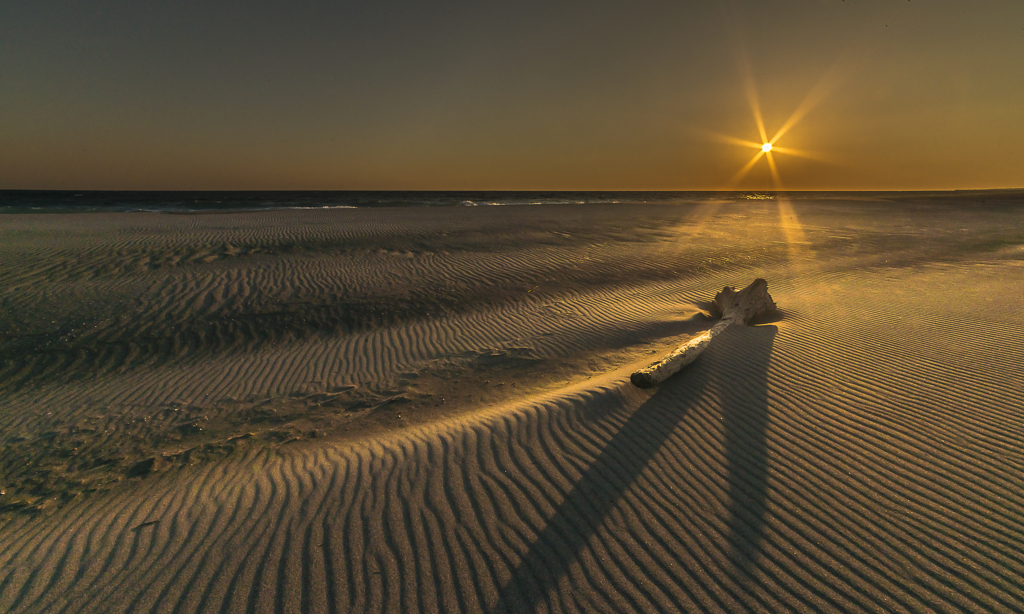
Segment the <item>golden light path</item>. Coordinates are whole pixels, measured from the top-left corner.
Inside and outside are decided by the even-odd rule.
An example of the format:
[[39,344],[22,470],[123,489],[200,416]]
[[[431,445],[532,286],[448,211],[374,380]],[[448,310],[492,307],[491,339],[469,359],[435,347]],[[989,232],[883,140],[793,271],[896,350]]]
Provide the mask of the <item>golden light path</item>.
[[776,142],[786,134],[816,106],[823,100],[831,84],[826,77],[817,83],[772,137],[768,137],[756,87],[750,65],[745,56],[741,56],[741,68],[746,95],[758,130],[760,143],[723,135],[716,135],[719,139],[729,143],[756,149],[756,153],[729,181],[727,189],[734,189],[755,166],[763,156],[766,159],[776,193],[776,201],[779,207],[780,227],[787,243],[792,261],[808,258],[811,254],[803,227],[798,218],[789,199],[782,192],[784,188],[781,176],[775,158],[776,153],[816,159],[821,159],[818,155],[805,151],[777,146]]
[[[791,263],[810,263],[813,259],[813,253],[809,246],[804,229],[790,201],[783,192],[784,186],[774,154],[788,155],[822,161],[827,161],[822,154],[781,146],[776,143],[817,106],[838,83],[836,65],[830,68],[812,88],[774,135],[769,138],[762,113],[758,94],[749,61],[742,49],[738,57],[745,91],[760,138],[758,142],[739,138],[719,133],[701,131],[719,141],[756,150],[755,155],[738,170],[722,188],[733,191],[758,163],[762,157],[766,159],[776,193],[774,200],[778,203],[780,228],[787,244]],[[702,205],[690,213],[678,229],[681,233],[692,236],[700,233],[707,222],[714,217],[725,200],[716,200]]]

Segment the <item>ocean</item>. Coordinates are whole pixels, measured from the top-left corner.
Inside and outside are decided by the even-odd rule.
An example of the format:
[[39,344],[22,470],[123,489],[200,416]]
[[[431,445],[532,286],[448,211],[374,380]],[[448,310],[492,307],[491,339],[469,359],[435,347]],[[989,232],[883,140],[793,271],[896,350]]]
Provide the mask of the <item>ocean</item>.
[[780,192],[766,191],[77,191],[55,190],[0,190],[0,213],[139,212],[175,213],[293,209],[370,208],[393,207],[515,206],[574,204],[677,204],[719,201],[768,200],[783,198],[795,201],[818,200],[915,204],[978,205],[1018,204],[1024,201],[1024,189],[917,191],[803,191]]

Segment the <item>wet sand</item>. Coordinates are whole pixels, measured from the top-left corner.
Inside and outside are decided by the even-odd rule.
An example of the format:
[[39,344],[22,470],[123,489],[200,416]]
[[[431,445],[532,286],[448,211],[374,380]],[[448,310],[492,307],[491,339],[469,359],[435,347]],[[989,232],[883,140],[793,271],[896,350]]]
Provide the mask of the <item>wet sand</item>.
[[[1024,293],[1024,205],[823,201],[709,202],[695,205],[402,208],[197,214],[117,213],[4,215],[0,228],[0,610],[16,612],[465,612],[884,611],[1019,611],[1024,608]],[[649,392],[631,387],[628,375],[712,324],[706,304],[723,285],[743,286],[763,276],[781,312],[757,326],[729,328],[686,370]]]

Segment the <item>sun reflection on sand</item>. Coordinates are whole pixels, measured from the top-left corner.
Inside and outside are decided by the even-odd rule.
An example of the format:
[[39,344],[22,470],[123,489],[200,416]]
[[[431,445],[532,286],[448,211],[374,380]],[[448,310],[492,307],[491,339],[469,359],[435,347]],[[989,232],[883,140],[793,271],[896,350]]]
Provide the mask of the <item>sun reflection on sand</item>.
[[813,258],[814,254],[810,248],[803,228],[789,200],[785,198],[777,199],[780,218],[780,226],[785,237],[789,249],[790,255],[793,260]]
[[677,230],[680,233],[684,233],[693,236],[701,233],[709,221],[716,216],[724,201],[711,201],[697,205],[685,216]]
[[789,198],[785,195],[783,183],[772,153],[766,153],[774,185],[777,192],[776,200],[779,210],[779,223],[787,244],[792,264],[802,260],[813,259],[814,254],[810,248],[802,225],[795,211]]

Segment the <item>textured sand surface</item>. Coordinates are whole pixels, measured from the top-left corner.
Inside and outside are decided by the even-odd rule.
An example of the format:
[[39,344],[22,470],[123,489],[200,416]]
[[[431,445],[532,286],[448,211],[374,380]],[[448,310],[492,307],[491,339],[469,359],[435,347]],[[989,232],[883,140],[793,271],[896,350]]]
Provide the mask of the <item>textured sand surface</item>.
[[[0,487],[0,612],[327,612],[1022,611],[1024,601],[1024,208],[1013,205],[966,209],[933,204],[769,201],[650,207],[533,207],[292,211],[206,215],[106,214],[5,216],[0,225]],[[760,275],[783,312],[770,323],[729,327],[695,363],[654,390],[632,388],[629,373],[711,324],[700,312],[723,285],[745,285]]]

